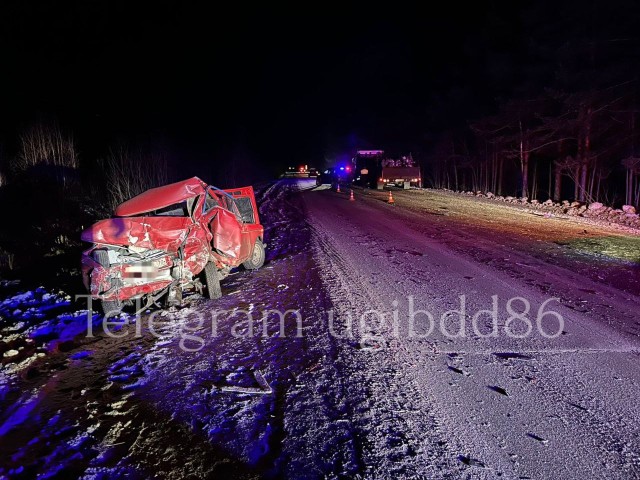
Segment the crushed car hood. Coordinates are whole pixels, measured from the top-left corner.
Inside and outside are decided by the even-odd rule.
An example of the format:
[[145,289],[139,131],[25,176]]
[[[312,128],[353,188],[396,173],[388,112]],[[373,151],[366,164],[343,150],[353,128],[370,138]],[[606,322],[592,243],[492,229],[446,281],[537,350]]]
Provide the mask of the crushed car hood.
[[133,216],[160,209],[204,193],[207,185],[197,177],[192,178],[179,182],[151,189],[119,205],[116,210],[116,215],[121,216]]
[[158,249],[170,252],[176,252],[187,236],[189,228],[193,224],[191,219],[187,217],[123,217],[101,220],[82,232],[81,236],[82,240],[90,243],[133,247],[143,249]]

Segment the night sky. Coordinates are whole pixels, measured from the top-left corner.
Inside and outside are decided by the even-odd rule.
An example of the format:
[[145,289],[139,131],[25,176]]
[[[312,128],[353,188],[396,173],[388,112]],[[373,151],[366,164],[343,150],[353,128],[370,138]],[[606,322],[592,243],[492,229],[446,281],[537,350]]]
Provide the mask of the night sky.
[[402,152],[427,148],[431,133],[462,125],[480,115],[491,113],[497,100],[530,88],[544,88],[556,70],[547,54],[575,37],[613,34],[638,19],[633,2],[568,2],[559,7],[537,2],[448,2],[448,8],[421,13],[422,9],[320,8],[245,7],[234,10],[199,9],[182,2],[79,1],[34,3],[3,1],[0,18],[0,50],[2,61],[2,106],[0,116],[0,139],[8,150],[20,129],[40,116],[54,116],[75,133],[84,157],[98,156],[116,139],[159,141],[194,170],[204,162],[220,161],[234,154],[245,155],[274,171],[290,163],[316,164],[355,147],[375,147]]

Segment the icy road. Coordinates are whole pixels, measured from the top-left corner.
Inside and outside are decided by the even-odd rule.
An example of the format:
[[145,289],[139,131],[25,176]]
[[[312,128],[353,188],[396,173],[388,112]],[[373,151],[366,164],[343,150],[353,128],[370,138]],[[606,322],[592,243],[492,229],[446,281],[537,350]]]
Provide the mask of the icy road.
[[[117,478],[378,478],[531,479],[640,478],[640,310],[639,237],[570,219],[544,218],[515,207],[439,192],[422,191],[394,192],[396,205],[386,204],[388,192],[355,190],[355,199],[303,180],[283,180],[261,190],[259,199],[268,246],[267,265],[256,272],[239,271],[223,283],[224,296],[216,302],[193,296],[187,308],[124,320],[116,339],[101,333],[99,315],[89,322],[83,308],[44,288],[28,293],[6,284],[0,309],[3,368],[0,372],[0,477]],[[87,325],[94,327],[94,337],[87,338]],[[275,312],[286,312],[283,323]]]

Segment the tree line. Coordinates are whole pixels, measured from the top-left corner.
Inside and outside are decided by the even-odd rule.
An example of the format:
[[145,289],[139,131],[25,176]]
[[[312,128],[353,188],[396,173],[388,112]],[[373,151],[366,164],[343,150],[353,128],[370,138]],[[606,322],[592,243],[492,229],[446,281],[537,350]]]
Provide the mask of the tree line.
[[584,202],[623,203],[637,206],[640,202],[640,159],[637,145],[639,136],[637,83],[636,80],[602,89],[571,93],[549,90],[533,98],[513,99],[502,104],[497,113],[470,123],[468,130],[457,136],[453,134],[443,135],[436,151],[431,156],[428,168],[432,184],[435,188],[480,191],[545,200],[549,198],[554,200],[569,199]]
[[[422,157],[427,176],[434,187],[459,190],[488,191],[497,194],[558,201],[563,199],[640,206],[640,176],[639,125],[640,99],[638,58],[640,53],[640,40],[637,27],[638,3],[595,1],[587,4],[572,2],[554,5],[555,14],[551,16],[545,6],[536,2],[525,7],[520,17],[511,21],[520,23],[521,38],[517,47],[505,50],[511,54],[509,66],[514,81],[491,92],[493,99],[487,113],[467,118],[465,123],[439,129],[427,156]],[[496,75],[482,85],[489,89],[496,81]]]

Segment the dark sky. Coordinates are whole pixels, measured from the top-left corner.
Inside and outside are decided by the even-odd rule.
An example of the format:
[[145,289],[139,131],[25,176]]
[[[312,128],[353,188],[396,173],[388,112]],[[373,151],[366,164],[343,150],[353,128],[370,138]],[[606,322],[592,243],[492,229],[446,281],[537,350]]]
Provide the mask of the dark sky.
[[[508,96],[528,82],[541,86],[553,73],[551,62],[544,59],[544,50],[566,42],[565,22],[571,34],[581,35],[575,21],[594,12],[574,11],[583,1],[559,7],[532,2],[448,2],[448,8],[424,14],[421,9],[323,8],[244,7],[236,11],[199,9],[186,2],[81,1],[73,2],[3,2],[0,8],[0,50],[2,61],[1,137],[7,142],[25,125],[41,115],[54,115],[77,135],[85,156],[97,155],[116,138],[161,140],[177,155],[199,162],[240,152],[276,169],[288,163],[313,163],[351,147],[377,147],[401,151],[419,147],[429,133],[457,125],[492,109],[496,98]],[[541,46],[533,56],[531,44]],[[573,19],[560,16],[575,13]]]

